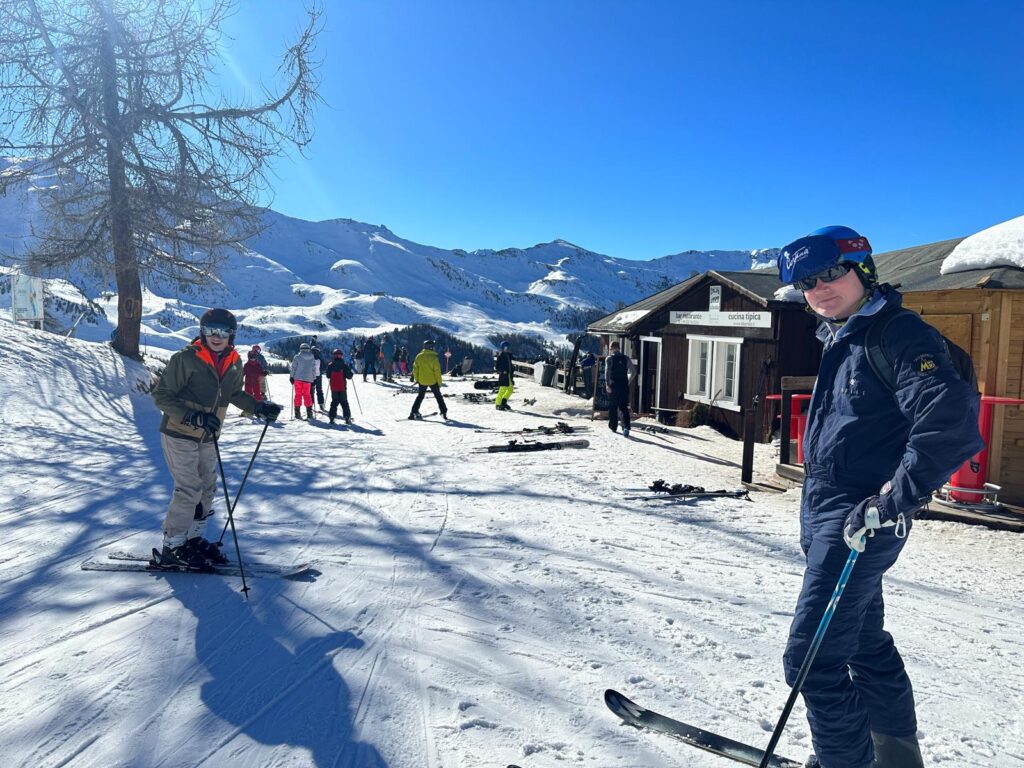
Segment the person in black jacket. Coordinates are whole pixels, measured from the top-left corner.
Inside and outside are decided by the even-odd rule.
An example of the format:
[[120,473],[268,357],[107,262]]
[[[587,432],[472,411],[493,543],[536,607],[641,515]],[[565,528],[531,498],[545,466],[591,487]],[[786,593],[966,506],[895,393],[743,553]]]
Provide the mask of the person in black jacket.
[[611,397],[611,401],[609,409],[609,427],[613,432],[617,430],[620,412],[621,414],[623,436],[628,438],[630,431],[630,386],[636,376],[636,368],[632,360],[621,352],[618,342],[612,342],[609,347],[610,353],[606,361],[605,372],[605,382],[606,390]]
[[514,391],[514,381],[513,362],[508,341],[502,341],[500,345],[500,351],[495,361],[495,369],[498,374],[499,387],[496,396],[496,409],[504,411],[512,410],[506,403]]
[[321,355],[320,349],[314,345],[310,350],[316,362],[316,375],[311,385],[311,389],[321,411],[324,409],[324,395],[321,378],[325,373],[328,361],[325,356]]
[[363,371],[363,376],[364,382],[367,381],[367,374],[373,375],[373,380],[376,381],[377,373],[377,366],[379,347],[372,336],[363,344],[363,360],[364,364]]
[[347,397],[347,381],[353,378],[353,372],[350,366],[346,363],[341,349],[334,349],[332,353],[332,360],[325,370],[325,374],[328,378],[331,394],[331,402],[328,414],[330,423],[333,424],[336,418],[338,406],[341,405],[344,421],[348,424],[352,423],[351,412]]

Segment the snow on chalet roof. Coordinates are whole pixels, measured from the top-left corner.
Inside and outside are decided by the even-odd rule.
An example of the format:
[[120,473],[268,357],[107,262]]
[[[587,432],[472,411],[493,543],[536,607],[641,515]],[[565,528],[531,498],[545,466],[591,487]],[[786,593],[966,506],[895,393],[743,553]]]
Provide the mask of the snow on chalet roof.
[[1001,223],[963,239],[944,259],[939,272],[944,275],[965,271],[1009,266],[1024,269],[1024,215]]
[[645,317],[652,310],[647,309],[643,310],[620,311],[605,322],[610,326],[627,326]]

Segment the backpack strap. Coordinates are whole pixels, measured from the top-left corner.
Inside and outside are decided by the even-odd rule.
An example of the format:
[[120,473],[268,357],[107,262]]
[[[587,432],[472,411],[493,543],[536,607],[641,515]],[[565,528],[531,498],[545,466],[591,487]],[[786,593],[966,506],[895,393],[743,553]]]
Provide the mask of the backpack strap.
[[886,352],[883,341],[885,331],[894,319],[902,314],[911,312],[900,307],[889,305],[878,313],[875,320],[869,327],[866,332],[864,345],[866,357],[873,372],[876,376],[890,392],[895,392],[897,386],[895,369],[892,361]]

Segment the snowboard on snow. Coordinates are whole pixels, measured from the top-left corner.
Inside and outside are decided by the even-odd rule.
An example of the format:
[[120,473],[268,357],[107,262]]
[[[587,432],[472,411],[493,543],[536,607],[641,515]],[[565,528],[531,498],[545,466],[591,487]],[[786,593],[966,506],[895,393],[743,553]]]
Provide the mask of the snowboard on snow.
[[[687,744],[745,765],[759,767],[764,759],[764,750],[687,724],[645,708],[615,690],[609,689],[604,693],[605,705],[625,723],[635,727],[669,735]],[[783,757],[772,756],[767,764],[771,768],[802,768],[803,764]]]
[[474,389],[483,390],[496,389],[500,386],[497,379],[485,379],[481,380],[474,381]]

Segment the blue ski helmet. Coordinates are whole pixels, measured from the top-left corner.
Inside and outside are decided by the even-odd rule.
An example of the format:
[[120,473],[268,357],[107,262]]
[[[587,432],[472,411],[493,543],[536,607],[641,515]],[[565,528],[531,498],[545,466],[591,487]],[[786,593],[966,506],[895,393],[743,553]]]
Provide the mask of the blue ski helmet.
[[872,249],[867,239],[847,226],[829,226],[814,231],[808,235],[793,242],[783,248],[777,263],[780,280],[784,283],[791,284],[801,279],[815,275],[839,263],[853,264],[857,275],[868,288],[877,283],[877,273],[872,257]]
[[508,341],[502,341],[500,344],[500,349],[505,350],[509,349],[510,345]]

